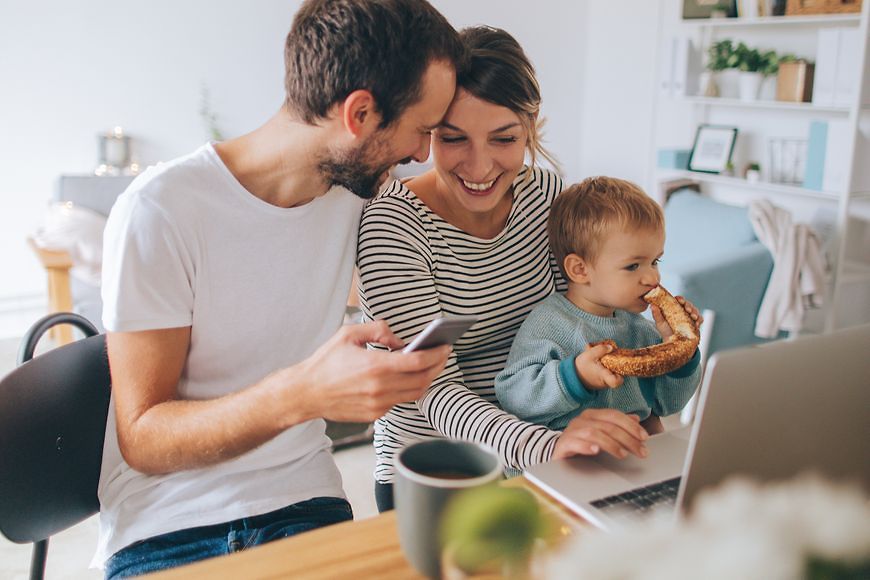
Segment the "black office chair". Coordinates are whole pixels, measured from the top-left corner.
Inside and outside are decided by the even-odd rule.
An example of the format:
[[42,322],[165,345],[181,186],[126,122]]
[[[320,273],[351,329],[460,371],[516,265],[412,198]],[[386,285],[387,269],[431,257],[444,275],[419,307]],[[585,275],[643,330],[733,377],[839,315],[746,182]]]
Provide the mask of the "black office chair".
[[[30,576],[32,580],[43,578],[49,537],[82,521],[99,510],[97,493],[111,386],[105,339],[87,319],[73,313],[57,313],[42,318],[30,328],[22,341],[18,359],[19,366],[0,381],[0,532],[12,542],[34,544]],[[37,342],[50,327],[64,323],[74,325],[88,337],[32,358]]]

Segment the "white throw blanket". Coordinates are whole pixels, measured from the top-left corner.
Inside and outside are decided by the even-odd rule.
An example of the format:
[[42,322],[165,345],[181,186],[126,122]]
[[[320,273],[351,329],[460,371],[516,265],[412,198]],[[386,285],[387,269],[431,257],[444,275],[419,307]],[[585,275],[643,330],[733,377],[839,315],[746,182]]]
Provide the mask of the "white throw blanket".
[[752,201],[749,207],[749,217],[757,237],[770,251],[774,260],[774,266],[756,320],[755,335],[762,338],[775,338],[780,331],[796,332],[801,329],[806,308],[821,306],[824,297],[827,265],[820,241],[815,232],[808,225],[793,223],[790,212],[775,206],[766,200]]
[[52,203],[48,208],[43,224],[31,237],[38,247],[50,250],[64,250],[70,254],[73,264],[71,275],[94,286],[100,286],[103,232],[106,222],[106,217],[86,208],[75,206],[71,203]]

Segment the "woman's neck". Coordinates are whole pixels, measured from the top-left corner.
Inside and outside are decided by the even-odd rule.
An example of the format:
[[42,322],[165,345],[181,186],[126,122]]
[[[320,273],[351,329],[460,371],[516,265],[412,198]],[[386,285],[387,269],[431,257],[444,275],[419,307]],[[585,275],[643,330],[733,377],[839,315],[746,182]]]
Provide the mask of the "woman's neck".
[[431,170],[404,183],[431,211],[453,226],[473,236],[483,239],[492,239],[504,230],[513,204],[513,191],[508,192],[493,210],[486,212],[471,212],[451,201],[451,197],[445,186],[438,178],[435,170]]

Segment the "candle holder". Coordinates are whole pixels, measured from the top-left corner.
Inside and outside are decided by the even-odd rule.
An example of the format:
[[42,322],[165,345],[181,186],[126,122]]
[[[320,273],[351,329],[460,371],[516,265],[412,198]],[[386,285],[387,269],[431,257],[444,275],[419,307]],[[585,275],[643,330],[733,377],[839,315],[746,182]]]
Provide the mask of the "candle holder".
[[95,171],[95,175],[110,175],[129,174],[136,165],[131,163],[131,138],[123,132],[122,127],[116,127],[111,131],[98,135],[99,155],[99,165]]

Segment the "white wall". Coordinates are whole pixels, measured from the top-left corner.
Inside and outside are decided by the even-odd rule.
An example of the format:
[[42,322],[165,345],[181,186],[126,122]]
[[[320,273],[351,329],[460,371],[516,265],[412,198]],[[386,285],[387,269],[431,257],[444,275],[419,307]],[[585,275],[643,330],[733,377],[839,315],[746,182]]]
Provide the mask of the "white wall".
[[618,176],[648,187],[653,104],[652,97],[657,64],[656,51],[660,12],[662,8],[660,1],[626,0],[588,1],[585,34],[587,56],[582,87],[581,150],[583,154],[580,165],[580,176],[603,175]]
[[[444,14],[457,29],[467,26],[485,24],[505,29],[517,38],[535,67],[542,92],[542,115],[546,120],[543,134],[545,146],[556,155],[568,180],[576,180],[583,176],[581,156],[581,103],[587,45],[585,41],[588,20],[586,13],[590,6],[607,3],[607,0],[586,0],[579,2],[546,0],[536,5],[524,0],[433,0],[433,4]],[[644,0],[631,0],[639,4]]]
[[207,134],[198,116],[201,84],[207,85],[226,134],[234,135],[257,126],[279,107],[282,93],[282,42],[298,2],[271,0],[214,3],[206,0],[158,0],[137,3],[97,0],[78,2],[34,0],[3,4],[0,13],[0,121],[0,280],[0,300],[43,295],[46,277],[25,244],[25,237],[39,224],[58,174],[92,172],[97,163],[97,133],[119,125],[134,137],[134,152],[140,161],[147,164],[181,155],[206,140]]
[[[259,0],[244,2],[225,0],[152,0],[148,2],[34,0],[0,3],[0,167],[0,319],[24,307],[19,327],[44,308],[45,275],[23,241],[40,223],[58,174],[91,172],[97,164],[97,134],[120,124],[134,139],[134,152],[140,163],[149,164],[189,152],[209,137],[198,113],[201,85],[206,84],[225,136],[235,136],[258,126],[278,108],[282,95],[282,44],[300,0]],[[544,100],[545,142],[561,162],[569,182],[590,174],[613,173],[641,181],[648,154],[648,97],[652,75],[654,20],[659,2],[628,0],[543,1],[531,6],[526,0],[436,0],[432,2],[457,28],[481,22],[505,28],[519,38],[537,69]],[[0,336],[20,333],[20,328],[5,329],[0,320]]]

